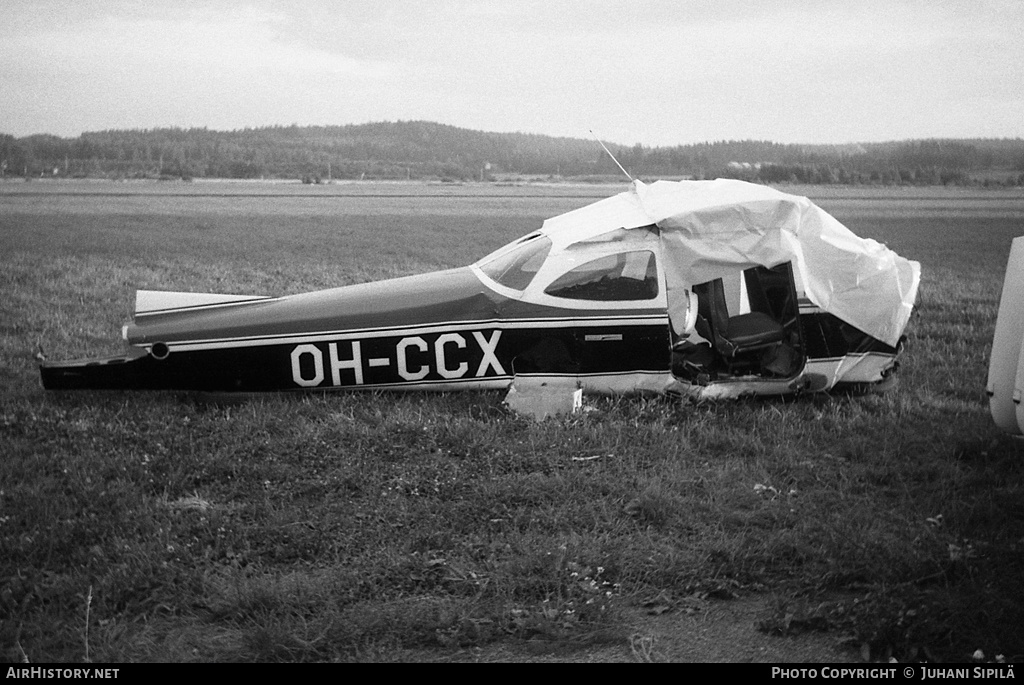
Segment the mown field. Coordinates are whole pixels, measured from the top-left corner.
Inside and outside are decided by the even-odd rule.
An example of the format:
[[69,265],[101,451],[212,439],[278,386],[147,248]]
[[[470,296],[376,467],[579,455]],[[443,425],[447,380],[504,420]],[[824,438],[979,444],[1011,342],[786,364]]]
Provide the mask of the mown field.
[[617,192],[621,187],[490,186],[41,183],[0,183],[0,659],[20,661],[378,660],[463,658],[496,643],[556,653],[635,639],[622,617],[639,607],[661,612],[762,593],[774,600],[760,627],[780,635],[822,629],[870,659],[963,660],[979,648],[989,657],[1024,660],[1024,448],[993,427],[983,390],[1009,242],[1024,231],[1024,196],[935,189],[803,189],[853,230],[923,263],[922,287],[898,387],[885,396],[831,396],[695,405],[664,399],[586,397],[587,412],[538,424],[508,413],[500,393],[288,395],[224,405],[177,393],[45,393],[39,386],[35,355],[58,359],[115,354],[137,288],[282,295],[465,264],[540,225],[543,219]]

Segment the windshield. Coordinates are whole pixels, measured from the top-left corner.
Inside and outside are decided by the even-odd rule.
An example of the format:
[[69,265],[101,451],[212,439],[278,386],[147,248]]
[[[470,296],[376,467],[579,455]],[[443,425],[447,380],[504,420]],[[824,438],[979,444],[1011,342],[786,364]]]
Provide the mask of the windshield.
[[534,234],[523,239],[511,249],[502,251],[479,262],[477,266],[489,277],[501,285],[516,290],[525,290],[543,264],[552,246],[550,238],[540,234]]

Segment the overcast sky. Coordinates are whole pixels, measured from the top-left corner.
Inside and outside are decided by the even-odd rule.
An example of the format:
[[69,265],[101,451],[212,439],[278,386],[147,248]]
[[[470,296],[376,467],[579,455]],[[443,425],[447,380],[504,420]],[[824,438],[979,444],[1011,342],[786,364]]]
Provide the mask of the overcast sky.
[[80,132],[115,128],[198,127],[233,129],[279,124],[326,125],[403,120],[428,120],[472,129],[589,137],[589,129],[604,139],[623,144],[670,145],[729,139],[762,139],[780,142],[837,143],[932,137],[1024,137],[1024,0],[909,1],[807,0],[738,1],[722,0],[323,0],[139,1],[117,0],[0,0],[0,132],[21,136],[37,132],[76,137]]

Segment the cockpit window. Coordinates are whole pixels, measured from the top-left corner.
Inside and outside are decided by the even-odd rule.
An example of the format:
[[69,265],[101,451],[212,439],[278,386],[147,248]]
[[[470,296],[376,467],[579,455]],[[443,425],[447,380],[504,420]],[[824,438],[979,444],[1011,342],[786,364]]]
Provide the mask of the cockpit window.
[[490,278],[502,285],[515,290],[525,290],[543,264],[553,243],[547,236],[537,234],[524,238],[515,248],[479,262],[478,267]]
[[609,255],[582,264],[565,273],[545,289],[545,293],[552,296],[571,299],[603,301],[648,300],[657,298],[659,292],[655,257],[652,251],[642,250]]

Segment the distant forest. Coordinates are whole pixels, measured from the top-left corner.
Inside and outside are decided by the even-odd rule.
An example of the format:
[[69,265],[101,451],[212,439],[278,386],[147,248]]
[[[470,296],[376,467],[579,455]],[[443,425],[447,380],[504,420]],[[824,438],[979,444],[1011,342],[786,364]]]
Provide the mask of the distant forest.
[[[22,137],[0,134],[0,175],[7,178],[138,178],[173,179],[216,178],[255,179],[300,179],[310,183],[349,179],[414,179],[500,181],[548,179],[605,180],[622,175],[614,163],[594,140],[519,133],[488,133],[418,120],[339,126],[277,126],[228,131],[199,128],[185,129],[113,130],[85,133],[73,139],[42,134]],[[618,160],[635,178],[708,178],[729,177],[767,183],[920,185],[953,184],[1024,185],[1024,139],[936,139],[840,145],[781,144],[764,141],[724,141],[665,147],[607,144]]]

